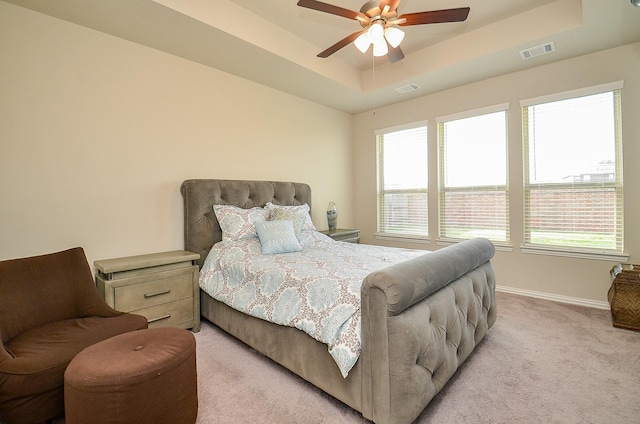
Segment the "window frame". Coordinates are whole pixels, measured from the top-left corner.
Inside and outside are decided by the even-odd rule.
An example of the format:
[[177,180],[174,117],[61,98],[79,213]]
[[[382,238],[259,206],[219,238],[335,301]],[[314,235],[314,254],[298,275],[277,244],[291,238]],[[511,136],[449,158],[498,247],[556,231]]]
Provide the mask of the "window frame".
[[[438,138],[437,142],[438,146],[438,237],[438,244],[455,243],[466,239],[447,236],[444,233],[443,215],[446,210],[445,196],[450,193],[458,193],[480,191],[485,192],[504,193],[505,205],[505,220],[504,224],[505,240],[492,240],[494,245],[509,249],[511,242],[511,230],[509,176],[509,112],[510,104],[507,102],[442,116],[436,118],[436,122]],[[447,122],[493,114],[500,112],[504,112],[505,181],[503,185],[483,185],[459,187],[445,187],[446,162],[445,153],[444,127]]]
[[[429,127],[428,120],[422,120],[406,124],[395,126],[374,131],[376,143],[376,180],[377,184],[376,191],[376,229],[375,238],[380,239],[406,241],[410,241],[420,243],[430,243],[429,218],[429,206],[428,202],[429,192],[429,140],[428,133]],[[426,161],[427,167],[424,171],[427,180],[427,184],[425,188],[413,189],[395,189],[385,190],[384,185],[384,159],[383,150],[384,136],[391,133],[420,128],[424,128],[424,132],[427,137],[425,141],[426,145]],[[383,212],[383,199],[386,194],[409,194],[411,193],[423,195],[427,201],[427,209],[424,213],[426,221],[426,234],[413,234],[397,232],[386,232],[381,230],[381,215]]]
[[[622,80],[614,82],[541,96],[520,101],[522,130],[523,166],[523,244],[520,249],[524,253],[606,260],[623,261],[628,260],[628,255],[624,251],[624,198],[623,169],[623,155],[621,93],[624,84]],[[618,97],[614,104],[616,116],[615,123],[615,182],[582,182],[578,184],[572,183],[550,183],[530,182],[530,162],[528,125],[528,108],[532,106],[606,93],[611,92]],[[549,190],[564,190],[577,187],[581,190],[589,190],[605,188],[613,189],[616,194],[617,207],[616,212],[621,214],[620,224],[616,238],[621,244],[614,249],[606,249],[598,247],[576,247],[567,245],[543,244],[531,242],[531,223],[529,217],[529,211],[532,191],[543,188]]]

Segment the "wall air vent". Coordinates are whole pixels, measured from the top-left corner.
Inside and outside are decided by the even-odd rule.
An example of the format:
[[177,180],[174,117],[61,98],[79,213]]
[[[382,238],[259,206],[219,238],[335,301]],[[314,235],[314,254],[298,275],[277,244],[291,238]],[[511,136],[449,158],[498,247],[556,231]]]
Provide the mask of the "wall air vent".
[[520,54],[523,60],[531,59],[531,58],[547,54],[555,51],[555,46],[553,42],[549,42],[539,46],[534,47],[520,51]]
[[420,86],[414,83],[413,83],[400,87],[394,89],[394,90],[399,93],[406,93],[417,90],[421,88]]

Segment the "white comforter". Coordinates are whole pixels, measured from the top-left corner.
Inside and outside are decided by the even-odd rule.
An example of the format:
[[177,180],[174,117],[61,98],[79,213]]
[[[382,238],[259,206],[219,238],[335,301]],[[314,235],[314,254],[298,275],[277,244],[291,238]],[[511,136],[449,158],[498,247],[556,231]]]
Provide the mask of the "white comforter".
[[298,252],[270,255],[262,255],[259,239],[255,238],[232,242],[226,241],[217,243],[211,250],[200,273],[200,287],[213,298],[247,314],[272,322],[297,328],[305,332],[315,339],[328,345],[329,352],[337,363],[342,375],[346,377],[360,355],[361,339],[360,289],[364,277],[374,271],[404,260],[426,253],[425,251],[338,242],[318,232],[301,232],[300,239],[303,250]]

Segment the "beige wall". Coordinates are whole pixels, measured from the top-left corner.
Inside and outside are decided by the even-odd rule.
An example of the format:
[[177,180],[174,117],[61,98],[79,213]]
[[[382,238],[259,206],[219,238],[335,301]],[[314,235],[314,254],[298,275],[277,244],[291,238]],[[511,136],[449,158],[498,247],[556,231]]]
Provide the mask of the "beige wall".
[[[603,303],[610,283],[608,272],[613,262],[522,254],[522,160],[518,100],[618,80],[624,80],[623,99],[626,223],[626,243],[631,262],[639,261],[640,223],[634,216],[640,208],[640,168],[633,166],[640,150],[640,44],[626,46],[437,93],[354,117],[140,45],[138,45],[8,4],[0,2],[0,259],[44,253],[79,245],[84,247],[90,260],[182,248],[182,208],[179,184],[187,178],[234,178],[302,181],[313,186],[313,220],[320,230],[326,228],[325,210],[328,202],[334,199],[340,211],[340,226],[361,228],[363,242],[385,244],[374,239],[376,194],[374,130],[426,119],[430,121],[430,140],[436,141],[434,117],[510,101],[510,170],[513,252],[498,252],[494,261],[501,286]],[[431,179],[435,181],[435,143],[431,143]],[[435,249],[432,245],[396,244],[401,246]],[[431,211],[432,234],[437,220],[434,207]],[[430,204],[437,204],[437,194],[431,193]]]
[[[362,230],[363,242],[432,249],[440,247],[433,243],[425,245],[382,242],[373,239],[376,228],[376,179],[374,130],[428,119],[430,146],[430,181],[437,182],[436,163],[436,117],[502,103],[509,102],[509,138],[511,230],[513,251],[499,251],[494,261],[499,285],[559,298],[566,297],[586,300],[587,304],[594,303],[602,306],[606,300],[606,294],[611,282],[608,272],[616,262],[524,254],[520,251],[523,241],[523,211],[521,130],[519,100],[621,80],[625,80],[622,93],[623,123],[625,203],[625,229],[626,249],[632,262],[640,261],[640,221],[636,219],[640,208],[640,167],[634,165],[640,155],[640,47],[637,43],[515,73],[444,91],[376,110],[375,116],[370,112],[357,115],[354,119],[354,151],[356,211],[356,223]],[[437,235],[437,192],[430,192],[430,232]]]
[[353,225],[351,206],[351,116],[179,58],[15,6],[0,1],[0,260],[44,253],[83,245],[90,262],[99,259],[183,248],[182,199],[178,189],[184,179],[195,178],[291,180],[310,184],[313,190],[313,219],[318,229],[327,229],[325,210],[330,199],[338,204],[341,224]]

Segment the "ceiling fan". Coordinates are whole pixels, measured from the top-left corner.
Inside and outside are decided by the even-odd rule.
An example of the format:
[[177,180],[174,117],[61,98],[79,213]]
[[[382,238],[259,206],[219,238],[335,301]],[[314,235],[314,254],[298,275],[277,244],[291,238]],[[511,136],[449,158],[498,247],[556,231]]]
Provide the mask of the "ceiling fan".
[[303,7],[351,19],[357,20],[363,29],[351,34],[320,53],[316,56],[323,58],[327,57],[349,44],[353,42],[358,49],[364,54],[372,44],[374,57],[388,55],[390,62],[394,63],[404,58],[404,54],[399,46],[404,37],[404,32],[396,27],[427,24],[465,21],[470,11],[469,7],[411,13],[398,16],[397,7],[401,0],[378,0],[369,1],[363,5],[359,12],[353,11],[329,4],[314,0],[299,0],[297,5]]

